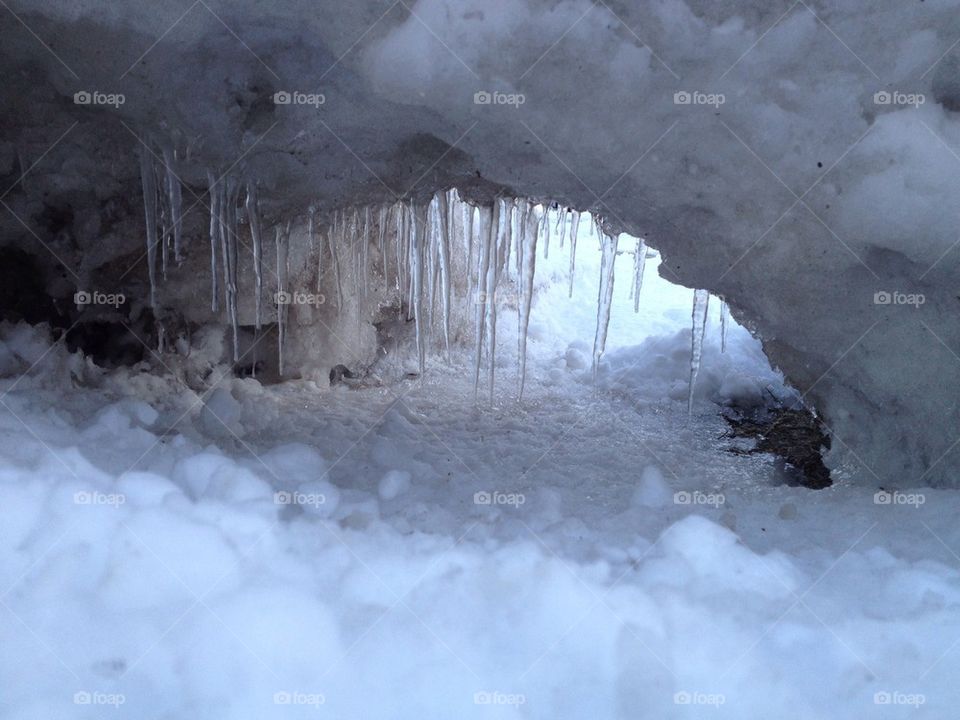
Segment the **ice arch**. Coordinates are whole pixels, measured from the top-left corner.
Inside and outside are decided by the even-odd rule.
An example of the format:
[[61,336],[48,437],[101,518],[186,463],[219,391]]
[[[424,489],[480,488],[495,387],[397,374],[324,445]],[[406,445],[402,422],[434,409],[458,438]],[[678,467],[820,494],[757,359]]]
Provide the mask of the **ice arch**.
[[[289,3],[266,12],[258,2],[196,3],[184,9],[112,3],[14,0],[3,15],[3,238],[36,257],[51,295],[64,304],[81,285],[122,290],[146,303],[140,155],[144,145],[173,168],[187,211],[181,222],[184,263],[168,270],[173,282],[161,304],[202,323],[212,311],[196,299],[210,281],[204,274],[208,174],[258,180],[268,231],[309,213],[403,198],[424,199],[438,189],[457,186],[483,205],[499,194],[548,199],[601,213],[613,229],[644,236],[665,256],[664,272],[683,285],[708,289],[728,299],[740,320],[756,329],[770,357],[821,410],[834,433],[835,462],[850,461],[865,481],[884,485],[953,484],[960,461],[958,413],[952,391],[960,382],[956,241],[960,130],[956,116],[959,20],[956,2],[826,1],[784,4],[703,1],[648,3],[570,1]],[[309,236],[294,224],[288,255],[294,265]]]

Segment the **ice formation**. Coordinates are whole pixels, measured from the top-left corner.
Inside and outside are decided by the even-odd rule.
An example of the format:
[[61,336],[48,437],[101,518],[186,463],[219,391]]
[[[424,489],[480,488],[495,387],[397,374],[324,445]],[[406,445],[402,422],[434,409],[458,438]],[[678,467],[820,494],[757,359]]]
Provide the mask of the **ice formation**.
[[693,294],[691,337],[690,372],[688,398],[688,413],[693,414],[694,391],[702,360],[703,346],[708,314],[709,300],[709,292],[698,288]]
[[156,287],[157,283],[156,270],[156,265],[158,241],[157,230],[158,223],[157,210],[157,192],[154,166],[151,152],[148,147],[144,146],[139,149],[140,172],[144,206],[146,232],[145,236],[146,240],[150,306],[156,309]]
[[598,373],[600,360],[605,348],[610,318],[614,284],[614,270],[619,238],[618,234],[608,234],[604,232],[598,219],[597,224],[598,234],[600,238],[602,255],[601,276],[597,304],[597,322],[592,355],[592,370],[595,381]]

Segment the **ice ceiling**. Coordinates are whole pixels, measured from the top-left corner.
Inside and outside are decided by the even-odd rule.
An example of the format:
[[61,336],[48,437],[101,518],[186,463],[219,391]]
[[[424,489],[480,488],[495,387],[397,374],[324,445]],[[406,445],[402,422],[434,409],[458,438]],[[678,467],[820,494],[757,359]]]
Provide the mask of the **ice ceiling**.
[[[272,223],[349,205],[427,198],[437,190],[455,186],[481,204],[500,194],[554,201],[603,216],[608,229],[628,231],[662,251],[668,280],[718,293],[759,334],[771,359],[818,408],[835,435],[833,462],[853,462],[867,481],[883,485],[953,484],[960,464],[958,279],[960,183],[960,3],[948,0],[586,2],[431,0],[257,3],[247,0],[166,3],[9,0],[0,11],[2,71],[2,242],[36,256],[54,298],[67,298],[92,275],[122,287],[145,282],[143,212],[138,157],[144,145],[170,156],[196,221],[184,220],[184,247],[203,246],[208,173],[257,180],[265,217]],[[168,302],[184,305],[210,281],[196,272]]]

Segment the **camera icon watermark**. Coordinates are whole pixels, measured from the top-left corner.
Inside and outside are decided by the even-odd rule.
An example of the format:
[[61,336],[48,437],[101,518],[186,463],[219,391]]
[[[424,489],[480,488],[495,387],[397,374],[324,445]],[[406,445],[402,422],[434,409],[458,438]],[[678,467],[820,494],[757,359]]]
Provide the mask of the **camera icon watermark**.
[[325,94],[319,93],[306,93],[299,91],[286,91],[283,90],[273,93],[273,101],[275,105],[303,105],[312,106],[317,109],[326,102]]
[[674,705],[690,705],[719,707],[725,704],[726,700],[725,695],[717,693],[708,693],[697,691],[688,691],[685,690],[674,693],[673,699]]
[[474,494],[473,499],[475,505],[489,506],[504,505],[516,508],[524,504],[526,500],[525,495],[521,493],[508,493],[497,491],[479,491]]
[[277,305],[301,305],[318,307],[326,303],[325,295],[320,294],[297,291],[290,292],[286,291],[279,291],[274,294],[274,300]]
[[274,493],[274,503],[278,505],[290,505],[311,506],[318,507],[326,503],[326,498],[324,494],[320,493],[305,493],[297,491],[279,491]]
[[698,505],[718,507],[725,503],[725,496],[721,493],[704,493],[698,490],[693,492],[687,491],[679,491],[674,494],[674,504],[679,505]]
[[506,93],[498,91],[486,91],[482,90],[474,93],[473,101],[475,105],[494,105],[511,106],[517,109],[526,102],[525,94],[519,93]]
[[73,297],[74,303],[79,307],[90,305],[105,306],[110,306],[116,309],[127,302],[124,293],[104,293],[96,290],[92,291],[78,290]]
[[125,695],[118,693],[106,693],[98,691],[90,691],[82,690],[74,693],[72,702],[76,705],[108,706],[118,708],[126,702]]
[[73,98],[74,104],[78,105],[93,106],[109,106],[114,108],[118,108],[125,103],[125,95],[121,93],[105,93],[97,90],[91,91],[82,90],[74,93]]
[[875,292],[873,298],[873,304],[878,305],[911,306],[918,308],[925,303],[925,295],[921,293],[906,293],[898,291],[884,291]]
[[873,101],[875,105],[898,106],[912,106],[917,109],[926,102],[926,98],[924,94],[920,93],[905,93],[897,90],[891,91],[882,90],[875,93],[873,97]]
[[320,693],[308,693],[296,691],[279,691],[273,694],[273,704],[278,705],[301,706],[318,708],[326,703],[326,699],[324,695]]
[[707,93],[697,90],[692,91],[678,91],[674,93],[673,99],[674,105],[695,105],[710,106],[717,108],[725,104],[726,100],[724,93]]
[[874,494],[874,505],[911,506],[918,508],[925,504],[925,495],[922,493],[905,493],[897,491],[890,492],[883,490],[879,490]]
[[899,691],[880,691],[874,694],[873,701],[875,705],[885,705],[908,706],[917,708],[926,703],[926,698],[924,694],[918,693],[907,693]]
[[474,705],[521,706],[526,704],[526,698],[524,694],[516,693],[507,693],[499,691],[479,691],[474,693],[473,698]]
[[76,491],[73,496],[73,501],[75,505],[92,506],[101,506],[118,507],[126,503],[125,495],[121,493],[105,493],[98,491]]

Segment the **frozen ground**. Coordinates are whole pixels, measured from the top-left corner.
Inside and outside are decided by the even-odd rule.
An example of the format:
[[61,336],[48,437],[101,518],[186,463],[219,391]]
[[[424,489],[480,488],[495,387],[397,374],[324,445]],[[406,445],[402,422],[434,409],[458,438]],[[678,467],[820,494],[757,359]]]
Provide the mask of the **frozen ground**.
[[[720,355],[713,314],[694,416],[686,417],[690,291],[658,282],[651,266],[647,273],[645,313],[632,317],[621,285],[598,391],[589,383],[592,324],[565,301],[565,278],[541,289],[531,332],[531,377],[522,406],[513,399],[517,379],[505,368],[494,407],[474,406],[468,354],[455,355],[453,368],[434,360],[424,381],[400,381],[350,392],[297,381],[267,388],[250,379],[225,381],[201,396],[174,378],[128,368],[104,374],[27,326],[2,327],[0,404],[0,715],[5,718],[562,718],[947,717],[960,700],[954,679],[960,652],[960,501],[953,490],[876,497],[875,489],[839,484],[822,492],[789,487],[771,459],[732,455],[712,399],[783,388],[744,329],[732,328],[727,355]],[[584,252],[577,292],[596,293],[596,261]],[[514,349],[507,327],[501,349]]]

